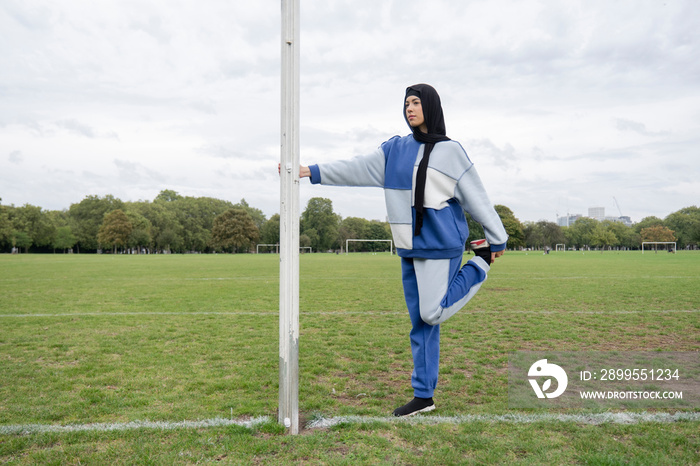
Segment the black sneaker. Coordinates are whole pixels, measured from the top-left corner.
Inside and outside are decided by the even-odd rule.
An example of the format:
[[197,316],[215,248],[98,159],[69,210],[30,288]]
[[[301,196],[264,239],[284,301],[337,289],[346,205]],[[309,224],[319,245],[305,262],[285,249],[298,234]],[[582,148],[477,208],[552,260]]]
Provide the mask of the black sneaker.
[[492,257],[490,249],[490,245],[486,239],[481,239],[470,242],[470,247],[472,251],[477,256],[482,258],[486,263],[490,265]]
[[401,416],[408,416],[431,411],[435,409],[435,405],[432,398],[422,398],[414,397],[414,399],[405,405],[398,408],[393,412],[394,416],[400,417]]

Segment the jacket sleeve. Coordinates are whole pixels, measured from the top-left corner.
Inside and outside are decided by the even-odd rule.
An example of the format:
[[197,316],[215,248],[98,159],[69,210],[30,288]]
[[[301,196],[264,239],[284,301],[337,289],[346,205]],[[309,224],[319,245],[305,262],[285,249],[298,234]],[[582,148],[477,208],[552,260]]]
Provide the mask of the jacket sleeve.
[[500,218],[489,199],[474,165],[471,165],[471,167],[463,173],[457,183],[455,191],[455,197],[465,211],[469,213],[484,229],[486,238],[491,246],[490,248],[492,252],[497,252],[505,249],[508,237],[504,227]]
[[385,155],[381,148],[379,148],[368,155],[355,157],[351,159],[308,166],[311,172],[311,183],[335,186],[383,187],[385,175]]

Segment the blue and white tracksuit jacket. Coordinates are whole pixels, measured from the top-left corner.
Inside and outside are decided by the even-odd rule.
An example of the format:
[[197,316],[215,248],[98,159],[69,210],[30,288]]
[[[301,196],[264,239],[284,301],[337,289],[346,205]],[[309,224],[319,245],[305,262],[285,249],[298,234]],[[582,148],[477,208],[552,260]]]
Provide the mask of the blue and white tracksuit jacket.
[[437,383],[439,355],[439,325],[463,307],[476,293],[486,277],[489,267],[481,258],[475,257],[462,267],[462,257],[469,232],[463,210],[470,213],[483,227],[492,252],[504,250],[508,236],[497,213],[490,202],[475,168],[460,144],[451,140],[436,143],[430,156],[427,173],[424,200],[423,223],[420,235],[414,236],[415,209],[413,205],[417,169],[423,154],[424,145],[410,135],[402,137],[396,136],[385,142],[371,154],[347,160],[310,166],[311,182],[327,185],[380,187],[384,189],[388,217],[398,254],[402,259],[402,269],[404,292],[413,327],[410,335],[414,362],[412,380],[415,396],[430,398]]

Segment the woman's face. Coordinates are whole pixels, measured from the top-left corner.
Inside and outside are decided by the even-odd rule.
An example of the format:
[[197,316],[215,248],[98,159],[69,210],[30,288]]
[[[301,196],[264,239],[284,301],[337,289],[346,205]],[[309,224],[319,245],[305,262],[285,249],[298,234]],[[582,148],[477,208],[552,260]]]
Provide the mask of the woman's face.
[[406,116],[410,126],[413,128],[417,128],[423,132],[427,133],[427,124],[426,126],[420,98],[416,96],[410,96],[406,98],[405,107]]

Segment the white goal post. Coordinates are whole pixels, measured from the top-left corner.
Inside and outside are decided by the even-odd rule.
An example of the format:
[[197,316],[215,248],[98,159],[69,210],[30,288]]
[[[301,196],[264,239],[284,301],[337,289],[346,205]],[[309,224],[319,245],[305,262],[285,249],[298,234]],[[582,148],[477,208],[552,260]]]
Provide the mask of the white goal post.
[[566,247],[564,243],[559,243],[555,245],[555,251],[566,251]]
[[[645,249],[645,245],[673,245],[672,250],[669,246],[669,248],[664,248],[664,250],[668,250],[670,252],[676,253],[676,242],[656,242],[648,241],[646,242],[642,242],[642,254],[644,253]],[[653,250],[656,252],[658,250],[655,246]]]
[[391,255],[393,255],[393,240],[389,239],[346,239],[346,254],[348,254],[348,247],[350,242],[389,242]]

